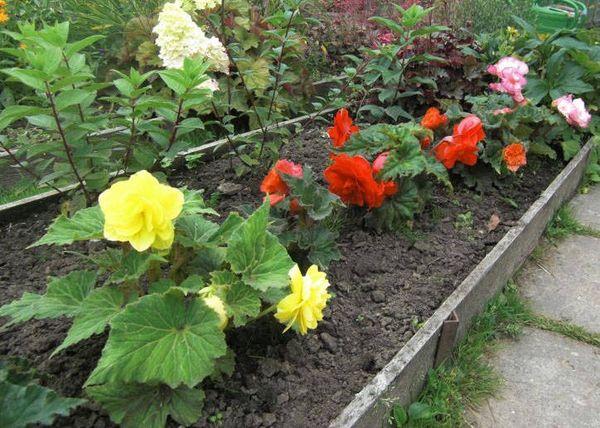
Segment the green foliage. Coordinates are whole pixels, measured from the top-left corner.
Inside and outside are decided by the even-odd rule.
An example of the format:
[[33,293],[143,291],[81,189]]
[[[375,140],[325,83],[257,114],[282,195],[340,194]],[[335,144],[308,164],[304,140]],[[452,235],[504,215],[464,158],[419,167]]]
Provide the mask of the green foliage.
[[25,292],[21,298],[1,307],[0,308],[0,316],[8,316],[12,319],[2,327],[5,328],[17,323],[21,323],[32,319],[53,318],[57,318],[61,316],[74,316],[78,311],[81,304],[93,288],[96,280],[96,273],[87,271],[75,271],[63,277],[57,278],[50,278],[46,294],[41,295]]
[[442,4],[441,0],[433,3],[437,8],[437,15],[445,20],[454,30],[466,29],[475,34],[488,33],[493,33],[498,30],[503,30],[508,26],[513,24],[513,17],[515,16],[528,20],[532,17],[531,10],[534,4],[534,0],[512,0],[509,5],[506,1],[500,0],[461,0],[463,1],[446,4]]
[[597,43],[597,39],[588,30],[562,30],[544,38],[539,37],[534,27],[522,20],[516,19],[522,30],[521,37],[514,42],[516,54],[523,58],[528,64],[530,69],[525,94],[535,104],[553,100],[569,93],[582,96],[588,105],[598,105],[598,96],[595,90],[600,82],[600,69],[598,65],[600,58],[600,47]]
[[303,166],[303,177],[295,177],[280,173],[282,178],[290,188],[290,195],[280,206],[288,208],[293,201],[297,204],[295,210],[281,209],[276,212],[277,218],[272,228],[291,252],[298,253],[299,259],[307,259],[310,263],[325,268],[333,261],[342,258],[336,243],[339,233],[326,225],[327,221],[337,215],[336,208],[340,208],[342,205],[338,197],[330,192],[318,182],[310,166]]
[[81,302],[80,307],[75,316],[66,337],[60,346],[53,351],[52,356],[72,345],[90,337],[95,334],[99,334],[103,332],[113,317],[119,313],[126,302],[123,292],[115,288],[107,287],[92,290]]
[[369,61],[360,76],[363,91],[370,96],[376,95],[380,105],[368,104],[361,107],[358,112],[367,112],[376,120],[390,119],[396,123],[400,118],[411,120],[413,116],[406,110],[405,99],[423,95],[422,86],[436,86],[435,82],[422,76],[413,76],[408,72],[411,68],[436,62],[444,64],[445,59],[426,53],[421,53],[413,55],[403,55],[404,51],[420,39],[428,38],[433,34],[447,31],[448,27],[436,25],[422,25],[432,9],[424,9],[421,5],[414,4],[405,10],[400,6],[394,5],[400,16],[398,21],[382,17],[371,17],[370,21],[375,22],[393,33],[396,39],[394,42],[379,47],[375,49],[364,49],[365,53],[369,57]]
[[[240,327],[274,310],[275,306],[264,309],[263,303],[276,303],[286,294],[289,283],[288,273],[293,263],[286,250],[268,229],[270,209],[268,201],[246,219],[232,212],[222,224],[212,222],[203,216],[218,214],[207,207],[199,192],[184,190],[184,207],[175,224],[175,241],[170,251],[153,251],[137,252],[126,243],[104,249],[91,256],[81,255],[97,271],[75,271],[61,278],[50,278],[46,294],[25,293],[22,298],[0,308],[0,316],[10,317],[5,327],[32,319],[70,317],[73,322],[63,343],[54,350],[53,355],[85,339],[108,330],[108,337],[100,359],[85,384],[86,392],[107,410],[113,421],[127,427],[143,426],[162,427],[169,416],[182,425],[190,425],[200,417],[204,395],[199,386],[206,377],[216,379],[233,373],[234,358],[225,341],[225,326]],[[102,238],[103,218],[97,206],[79,211],[70,219],[62,216],[50,226],[46,235],[37,245],[69,245],[76,241]],[[55,413],[61,414],[80,401],[53,404],[52,398],[40,412],[43,418]],[[33,407],[41,405],[46,396],[40,395]],[[26,394],[11,389],[8,394]]]
[[204,394],[201,390],[183,386],[173,389],[160,385],[152,386],[141,384],[126,384],[116,383],[89,387],[87,391],[88,395],[96,401],[102,404],[111,416],[112,421],[125,428],[134,428],[142,426],[152,428],[161,428],[165,426],[169,415],[178,423],[185,426],[191,425],[201,416]]
[[102,238],[102,234],[104,219],[100,208],[97,206],[77,211],[71,218],[62,215],[55,219],[48,229],[45,235],[32,245],[32,247],[44,245],[68,245],[78,241]]
[[[37,29],[31,24],[20,24],[20,32],[8,33],[15,41],[24,45],[25,49],[8,48],[3,50],[17,59],[19,66],[1,70],[9,77],[8,81],[27,88],[31,94],[18,103],[8,107],[0,113],[0,131],[19,120],[27,120],[30,125],[43,129],[52,137],[41,144],[26,144],[6,138],[0,139],[0,146],[22,161],[18,164],[39,184],[55,188],[76,182],[85,194],[88,204],[92,202],[92,192],[104,190],[109,181],[112,173],[122,172],[126,174],[143,169],[152,170],[171,163],[176,153],[191,147],[196,141],[190,136],[205,129],[204,121],[197,117],[197,112],[205,112],[211,101],[211,90],[198,87],[209,79],[206,73],[208,65],[200,59],[186,59],[181,70],[151,71],[143,74],[132,68],[128,74],[115,71],[117,77],[110,83],[97,83],[85,55],[79,52],[100,40],[102,36],[92,36],[69,43],[69,23],[63,23]],[[170,91],[164,96],[154,94],[152,82],[157,74]],[[109,123],[125,128],[125,132],[101,132]],[[117,93],[97,100],[98,90],[107,90]],[[99,101],[108,102],[113,106],[108,114]]]
[[111,328],[110,335],[98,365],[87,380],[86,385],[120,382],[155,383],[163,383],[175,388],[182,383],[192,388],[213,372],[215,359],[225,354],[226,346],[223,333],[219,328],[218,316],[198,298],[187,302],[184,294],[176,289],[163,294],[148,295],[129,305],[111,320]]
[[276,237],[267,231],[269,211],[269,204],[268,199],[262,206],[234,231],[229,240],[226,258],[234,272],[242,275],[243,281],[259,291],[266,291],[270,288],[285,286],[288,273],[293,264],[291,259]]
[[12,365],[7,361],[0,361],[0,410],[0,426],[8,428],[23,428],[32,424],[51,425],[57,416],[67,416],[76,407],[84,403],[83,399],[61,397],[54,391],[39,385],[30,373],[22,373],[20,367]]

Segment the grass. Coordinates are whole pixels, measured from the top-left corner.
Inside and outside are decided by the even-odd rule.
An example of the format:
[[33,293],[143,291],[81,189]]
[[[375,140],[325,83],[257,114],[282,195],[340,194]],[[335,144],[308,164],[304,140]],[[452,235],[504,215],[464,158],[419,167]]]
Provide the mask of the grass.
[[38,187],[35,183],[30,180],[24,178],[17,182],[16,184],[6,188],[0,189],[0,205],[16,201],[17,200],[32,196],[48,191],[49,189],[45,187]]
[[534,313],[528,304],[520,296],[515,284],[509,283],[503,292],[491,301],[484,312],[475,319],[467,335],[454,352],[452,357],[442,365],[430,371],[426,387],[417,401],[405,409],[397,404],[393,407],[389,422],[398,427],[455,427],[469,425],[465,419],[466,410],[480,405],[483,401],[496,393],[502,384],[502,379],[494,369],[486,360],[485,356],[498,347],[498,339],[518,336],[525,326],[533,327],[553,332],[600,348],[600,334],[591,333],[580,327],[563,321],[554,320]]
[[574,216],[571,209],[568,205],[564,205],[559,209],[546,229],[546,235],[550,241],[554,241],[559,240],[574,234],[579,235],[590,236],[600,238],[600,231],[584,225],[579,222]]
[[526,325],[559,334],[590,345],[600,348],[600,334],[590,332],[579,326],[564,321],[556,320],[540,315],[532,315],[531,319],[526,320]]

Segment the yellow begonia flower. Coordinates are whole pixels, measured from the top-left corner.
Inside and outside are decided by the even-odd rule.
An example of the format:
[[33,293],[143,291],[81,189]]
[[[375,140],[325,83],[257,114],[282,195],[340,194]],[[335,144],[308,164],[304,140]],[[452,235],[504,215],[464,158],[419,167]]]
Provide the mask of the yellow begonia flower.
[[151,247],[161,250],[170,249],[174,239],[174,229],[173,220],[181,213],[184,201],[184,195],[180,190],[161,183],[147,171],[139,171],[125,181],[121,181],[114,184],[100,195],[99,204],[104,216],[104,237],[110,241],[129,242],[136,251],[144,251]]
[[323,319],[323,309],[326,307],[327,301],[331,296],[327,293],[327,289],[330,285],[324,272],[319,272],[318,267],[313,264],[309,269],[304,277],[296,264],[290,271],[289,275],[291,279],[291,294],[287,296],[278,303],[275,318],[280,322],[287,325],[284,332],[292,327],[303,335],[307,333],[308,329],[316,329],[317,323]]
[[211,295],[203,298],[204,303],[210,308],[218,314],[220,321],[219,327],[222,331],[227,326],[228,322],[228,317],[226,311],[225,306],[221,298],[215,295]]

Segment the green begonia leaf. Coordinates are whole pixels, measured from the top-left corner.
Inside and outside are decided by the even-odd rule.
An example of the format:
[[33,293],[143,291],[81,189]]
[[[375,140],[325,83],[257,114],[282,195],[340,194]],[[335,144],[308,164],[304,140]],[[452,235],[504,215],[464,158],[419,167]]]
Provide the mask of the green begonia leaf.
[[43,245],[69,245],[77,241],[96,239],[102,238],[103,234],[103,230],[104,218],[99,206],[83,209],[77,212],[70,218],[61,215],[50,225],[45,235],[39,240],[29,247],[33,247]]
[[68,347],[95,334],[99,334],[103,332],[111,319],[122,310],[125,300],[123,293],[115,288],[106,287],[93,290],[81,304],[79,312],[75,317],[72,325],[68,332],[67,336],[62,343],[52,354],[53,356]]
[[101,404],[108,412],[112,421],[125,428],[164,428],[169,415],[180,424],[186,426],[190,425],[197,421],[202,413],[204,394],[202,390],[182,386],[173,389],[166,385],[157,385],[112,383],[108,384],[88,387],[86,391],[93,399]]
[[285,248],[279,242],[276,237],[267,231],[269,212],[270,208],[268,199],[261,207],[252,214],[242,225],[237,228],[230,238],[226,255],[226,259],[231,265],[233,271],[242,275],[243,281],[258,290],[265,291],[270,288],[282,288],[288,286],[288,273],[293,263]]
[[49,318],[56,318],[62,316],[75,316],[79,310],[80,306],[83,301],[91,291],[96,281],[96,273],[87,271],[75,271],[63,277],[50,279],[46,295],[41,295],[29,293],[24,293],[21,299],[12,302],[0,308],[0,316],[7,316],[11,317],[11,321],[4,325],[4,328],[14,324],[24,322],[34,318],[38,319]]
[[172,290],[165,294],[156,294],[148,295],[129,305],[110,321],[111,330],[109,337],[97,366],[88,379],[85,385],[116,382],[165,383],[174,388],[182,384],[193,387],[213,372],[215,359],[225,354],[226,346],[223,332],[219,328],[219,319],[216,313],[197,298],[187,299],[181,291]]
[[303,169],[303,178],[298,178],[287,175],[284,175],[284,180],[290,185],[291,191],[291,197],[297,198],[301,206],[305,208],[309,216],[314,220],[322,220],[331,214],[335,204],[339,204],[339,198],[330,192],[324,187],[318,184],[310,167],[306,166]]
[[254,318],[259,314],[261,306],[261,302],[259,293],[248,285],[242,282],[238,281],[232,284],[227,293],[225,300],[225,307],[228,315],[233,318],[233,322],[236,327],[242,326],[247,323],[249,318]]
[[4,428],[19,428],[28,426],[37,423],[47,425],[51,425],[57,415],[67,416],[72,409],[85,402],[83,399],[67,398],[59,396],[55,391],[36,384],[22,385],[18,385],[5,381],[0,381],[0,426]]
[[177,228],[176,241],[185,247],[196,248],[205,246],[211,243],[213,237],[219,228],[219,225],[203,218],[203,217],[195,215],[182,217],[178,220],[176,226]]
[[114,283],[119,283],[136,280],[138,279],[147,272],[153,262],[167,262],[167,260],[158,254],[145,252],[141,253],[136,251],[130,251],[120,260],[120,264],[118,268],[110,277],[110,281]]

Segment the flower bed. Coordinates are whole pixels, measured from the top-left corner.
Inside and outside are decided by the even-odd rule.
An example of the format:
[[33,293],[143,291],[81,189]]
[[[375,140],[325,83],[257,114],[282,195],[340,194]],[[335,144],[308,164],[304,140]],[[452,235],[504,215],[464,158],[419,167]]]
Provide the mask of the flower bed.
[[[500,46],[485,39],[477,46],[465,39],[446,38],[447,26],[426,24],[430,8],[395,6],[392,16],[369,18],[382,32],[373,46],[361,48],[362,58],[348,55],[344,87],[331,91],[339,108],[329,126],[296,126],[295,134],[283,127],[286,111],[298,111],[295,90],[302,88],[302,28],[307,25],[298,2],[269,14],[270,4],[258,8],[210,0],[175,0],[163,5],[151,37],[139,46],[155,49],[163,69],[114,71],[114,80],[99,83],[83,50],[99,42],[99,36],[73,41],[67,23],[40,28],[23,24],[7,35],[14,39],[12,67],[1,70],[28,95],[0,112],[0,130],[26,121],[53,136],[46,144],[29,145],[0,135],[0,145],[19,168],[65,197],[59,186],[76,181],[72,194],[59,205],[41,206],[47,211],[2,226],[3,280],[8,284],[0,294],[3,342],[0,348],[0,390],[12,407],[0,413],[0,425],[25,425],[35,422],[85,426],[117,423],[124,427],[222,424],[228,426],[326,426],[416,332],[415,341],[427,333],[430,351],[444,301],[487,253],[498,254],[499,240],[572,157],[578,174],[560,174],[580,178],[584,157],[593,159],[588,178],[600,182],[598,153],[578,152],[586,136],[598,134],[597,105],[594,33],[576,32],[540,37],[523,21],[524,37],[507,28]],[[224,159],[192,148],[217,129],[224,132]],[[122,134],[99,139],[96,132],[110,122],[125,128]],[[530,241],[536,236],[518,224],[502,242],[523,231]],[[545,214],[537,218],[536,234],[554,207],[544,205]],[[312,107],[322,111],[331,100],[320,99]],[[259,129],[250,136],[233,134],[238,129]],[[40,414],[30,413],[32,399]]]
[[[341,231],[340,243],[343,259],[331,265],[328,275],[333,298],[316,335],[298,336],[291,333],[281,334],[282,327],[271,318],[233,332],[227,339],[237,356],[237,368],[232,378],[205,386],[206,398],[204,416],[198,426],[219,415],[225,426],[256,426],[273,423],[289,426],[323,426],[333,419],[373,375],[381,369],[495,244],[545,188],[560,170],[560,164],[542,163],[520,183],[508,177],[497,189],[492,188],[480,197],[458,185],[454,195],[449,195],[441,188],[436,189],[432,204],[414,225],[415,236],[409,237],[392,233],[379,234],[365,230],[350,222]],[[17,355],[31,359],[39,370],[47,376],[46,384],[69,396],[79,395],[83,383],[95,365],[107,336],[103,335],[84,341],[49,359],[49,355],[65,336],[69,323],[59,319],[35,321],[2,333],[0,354]],[[79,267],[79,258],[68,254],[58,259],[54,248],[25,249],[41,236],[55,214],[51,209],[17,223],[4,225],[0,244],[3,254],[11,255],[3,260],[3,287],[0,303],[8,303],[24,291],[43,292],[47,275],[63,275]],[[284,148],[284,155],[295,162],[312,165],[317,173],[326,168],[328,143],[320,130],[313,130],[296,146]],[[192,189],[202,185],[210,195],[223,180],[236,182],[235,176],[221,174],[227,160],[215,160],[198,171],[191,171],[172,176],[172,184],[188,184]],[[216,209],[223,214],[244,204],[257,204],[261,197],[259,178],[252,181],[241,180],[242,189],[230,196],[223,196]],[[93,408],[81,408],[68,418],[60,418],[56,424],[66,426],[108,423],[107,417]],[[86,253],[98,251],[101,243],[77,244],[75,249]],[[471,212],[472,228],[464,218],[467,212]],[[494,228],[492,218],[494,214],[501,220]],[[511,207],[507,198],[514,200],[519,208]]]

